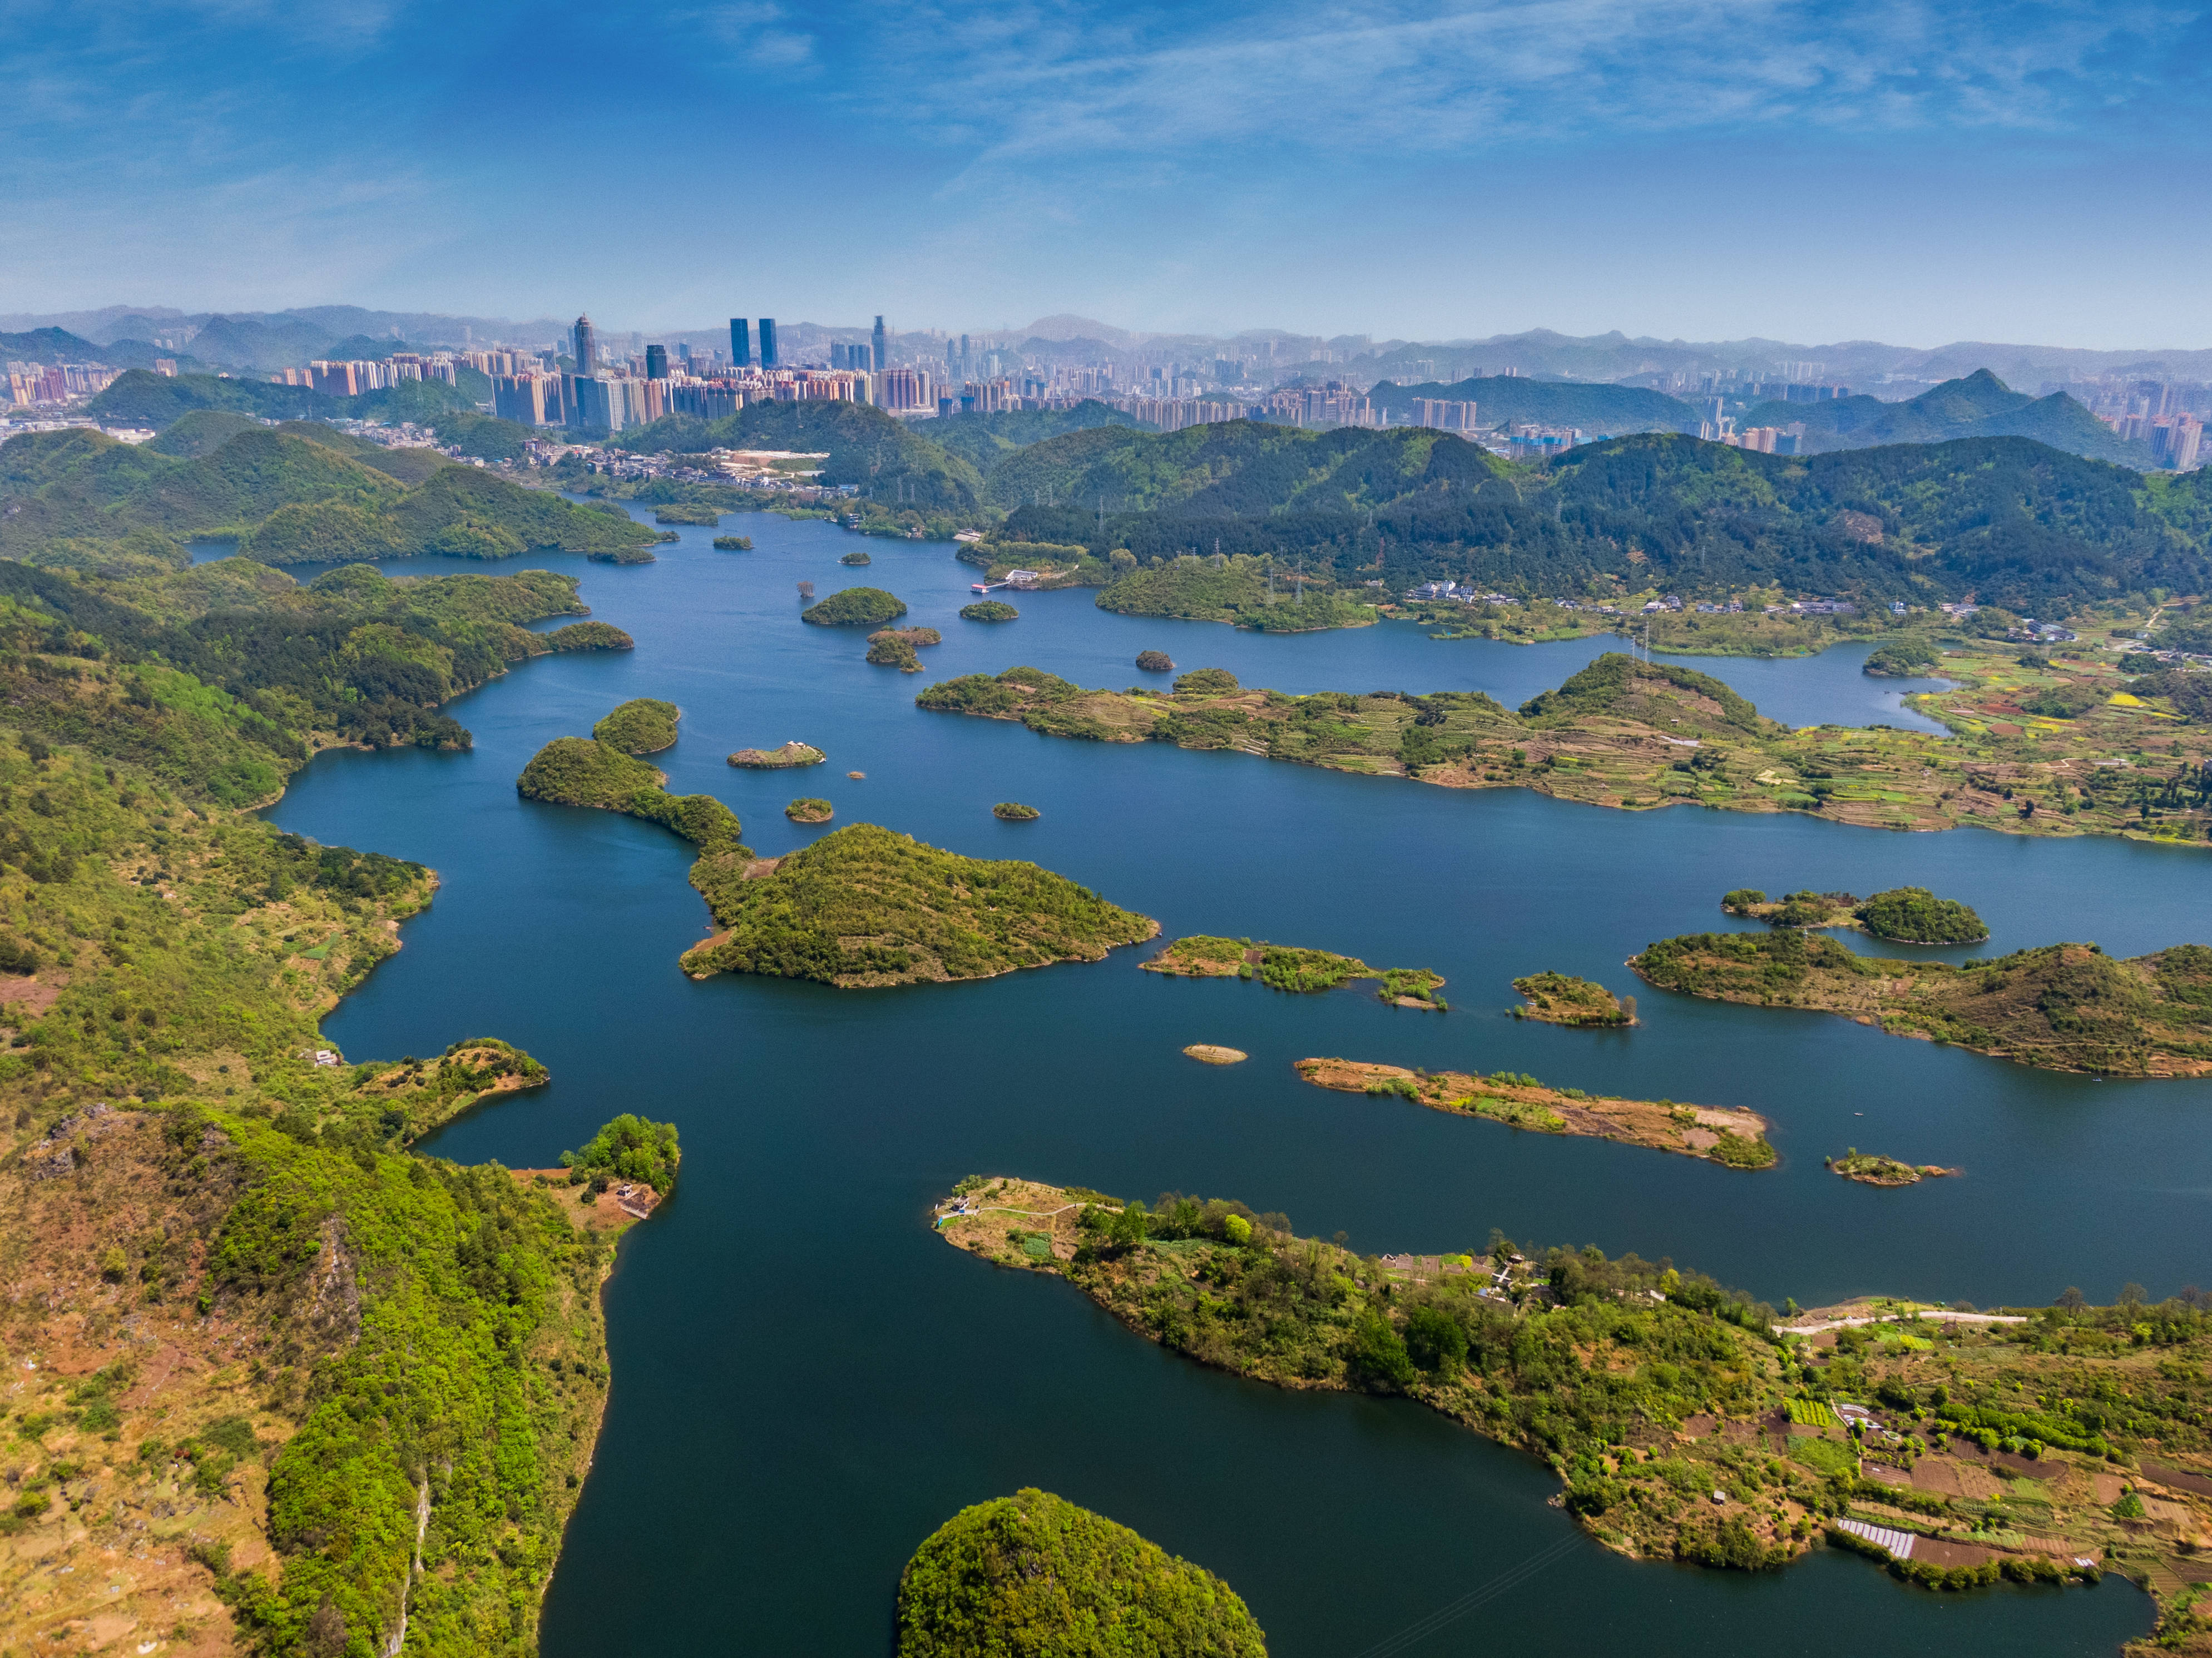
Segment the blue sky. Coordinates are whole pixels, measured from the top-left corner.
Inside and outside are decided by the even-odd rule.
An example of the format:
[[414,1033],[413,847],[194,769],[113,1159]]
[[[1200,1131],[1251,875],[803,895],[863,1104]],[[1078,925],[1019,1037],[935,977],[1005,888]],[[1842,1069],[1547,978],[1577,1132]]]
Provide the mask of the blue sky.
[[239,309],[339,302],[520,317],[589,310],[610,327],[688,326],[733,313],[982,330],[1072,311],[1137,329],[1227,331],[1250,326],[1439,338],[1542,327],[1697,338],[2022,340],[2101,347],[2212,345],[2212,3],[1739,0],[1224,0],[1175,7],[1024,0],[1010,3],[459,4],[401,0],[0,0],[0,311],[125,302]]

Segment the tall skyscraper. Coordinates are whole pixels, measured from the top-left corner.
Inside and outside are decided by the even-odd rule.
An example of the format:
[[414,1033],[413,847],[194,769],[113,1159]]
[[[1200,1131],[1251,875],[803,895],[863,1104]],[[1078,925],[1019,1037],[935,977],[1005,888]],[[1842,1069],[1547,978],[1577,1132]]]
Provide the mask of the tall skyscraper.
[[884,317],[879,314],[875,317],[872,335],[872,367],[875,372],[883,373],[888,367],[886,330]]
[[587,314],[579,315],[573,327],[573,346],[576,366],[575,372],[580,377],[596,374],[597,366],[595,329]]
[[741,367],[750,366],[752,361],[748,319],[731,319],[730,325],[732,367]]
[[774,318],[762,317],[758,323],[760,365],[764,368],[775,367],[778,363],[775,325]]
[[664,380],[669,379],[669,364],[666,346],[660,344],[648,344],[645,350],[647,379],[656,380]]

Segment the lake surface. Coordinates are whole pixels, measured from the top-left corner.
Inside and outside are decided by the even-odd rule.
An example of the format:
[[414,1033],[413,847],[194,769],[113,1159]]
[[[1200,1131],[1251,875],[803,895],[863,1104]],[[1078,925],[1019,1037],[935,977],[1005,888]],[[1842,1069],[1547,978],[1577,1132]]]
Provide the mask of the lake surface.
[[[1705,1004],[1642,987],[1620,963],[1653,938],[1720,926],[1724,890],[1926,886],[1974,904],[1996,935],[1977,954],[2074,938],[2126,955],[2208,935],[2207,854],[2121,842],[1892,833],[1685,807],[1630,815],[1504,791],[1457,792],[1155,745],[1097,746],[913,708],[931,679],[1027,662],[1089,685],[1127,685],[1143,647],[1283,689],[1481,689],[1512,705],[1562,679],[1609,641],[1534,647],[1432,640],[1404,625],[1285,638],[1107,615],[1083,592],[1020,595],[1015,623],[959,621],[975,573],[941,545],[860,540],[824,525],[750,513],[727,519],[757,550],[720,555],[702,527],[633,569],[554,558],[637,651],[534,661],[453,706],[475,750],[325,755],[269,815],[289,829],[428,862],[444,878],[436,903],[325,1029],[354,1058],[429,1054],[477,1034],[505,1036],[551,1066],[551,1086],[463,1118],[429,1148],[458,1160],[544,1165],[624,1109],[679,1123],[686,1157],[679,1192],[626,1242],[607,1297],[615,1378],[605,1434],[547,1603],[547,1653],[884,1652],[898,1569],[922,1537],[962,1505],[1035,1484],[1106,1513],[1224,1575],[1251,1604],[1281,1658],[1350,1657],[1574,1534],[1543,1469],[1403,1402],[1282,1394],[1204,1370],[1128,1333],[1063,1284],[984,1266],[931,1236],[928,1207],[963,1174],[1002,1171],[1149,1198],[1165,1189],[1237,1197],[1364,1250],[1480,1248],[1493,1225],[1518,1239],[1668,1256],[1778,1303],[1880,1291],[1996,1304],[2212,1281],[2212,1083],[2114,1083],[2050,1075],[1816,1016]],[[1139,973],[1142,950],[974,984],[854,993],[759,979],[685,980],[676,956],[709,929],[681,841],[629,818],[520,801],[513,780],[536,749],[638,695],[680,704],[684,740],[656,760],[678,791],[718,794],[770,855],[813,838],[781,814],[796,793],[966,853],[1031,858],[1182,932],[1262,937],[1445,974],[1449,1015],[1395,1010],[1356,987],[1316,998]],[[1409,1651],[1480,1651],[2108,1654],[2152,1621],[2132,1588],[1929,1595],[1837,1555],[1759,1579],[1621,1561],[1583,1546]],[[1782,1166],[1755,1175],[1607,1143],[1547,1138],[1299,1084],[1290,1062],[1309,1054],[1534,1074],[1562,1085],[1757,1108],[1772,1118]],[[1900,723],[1850,653],[1795,662],[1692,661],[1792,722]],[[798,583],[888,586],[946,637],[915,676],[864,665],[862,632],[799,624]],[[1638,1029],[1590,1034],[1514,1021],[1510,978],[1549,967],[1639,994]],[[1820,1159],[1850,1146],[1966,1169],[1964,1178],[1882,1192],[1827,1175]],[[823,747],[830,763],[799,775],[731,770],[728,751],[797,738]],[[1198,1040],[1245,1048],[1249,1064],[1212,1070],[1178,1052]],[[1026,826],[988,815],[1006,799],[1043,810]],[[408,559],[393,574],[488,567]]]

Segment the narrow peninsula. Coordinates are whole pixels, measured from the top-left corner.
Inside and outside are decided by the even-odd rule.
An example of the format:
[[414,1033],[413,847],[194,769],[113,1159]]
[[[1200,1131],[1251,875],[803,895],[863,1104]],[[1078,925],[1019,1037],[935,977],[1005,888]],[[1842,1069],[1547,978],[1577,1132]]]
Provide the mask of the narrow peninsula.
[[1174,976],[1256,978],[1269,987],[1285,992],[1310,993],[1330,990],[1357,979],[1382,979],[1389,985],[1385,999],[1412,999],[1425,1001],[1443,979],[1424,969],[1375,969],[1358,959],[1322,950],[1285,946],[1247,939],[1195,934],[1176,940],[1141,965],[1146,970]]
[[1608,652],[1564,683],[1510,710],[1482,693],[1320,692],[1302,695],[1242,687],[1222,670],[1181,676],[1171,691],[1087,689],[1032,666],[945,679],[916,696],[921,708],[1021,723],[1041,734],[1105,743],[1163,743],[1468,789],[1518,787],[1579,803],[1636,811],[1686,804],[1745,812],[1800,812],[1869,828],[1932,831],[1966,824],[2033,835],[2118,835],[2203,849],[2212,843],[2212,714],[2172,729],[2171,776],[2114,769],[2097,757],[2097,742],[2136,743],[2141,736],[2096,724],[2056,734],[2005,721],[1958,728],[1952,736],[1890,728],[1789,727],[1768,719],[1723,682],[1691,670]]
[[1986,926],[1972,908],[1954,900],[1938,898],[1925,888],[1906,887],[1885,890],[1863,901],[1847,892],[1796,891],[1772,902],[1759,889],[1739,889],[1724,895],[1722,908],[1729,914],[1766,921],[1778,927],[1859,930],[1887,942],[1924,944],[1972,944],[1984,941],[1990,936]]
[[[1480,1249],[1362,1256],[1235,1200],[1164,1194],[1153,1206],[1022,1179],[969,1176],[936,1211],[937,1230],[951,1245],[1001,1266],[1063,1278],[1135,1333],[1215,1369],[1283,1388],[1403,1395],[1547,1462],[1560,1479],[1562,1506],[1592,1539],[1628,1558],[1749,1570],[1785,1568],[1820,1541],[1871,1556],[1904,1580],[1933,1588],[2095,1581],[2114,1556],[2185,1562],[2212,1527],[2212,1443],[2199,1397],[2212,1318],[2195,1299],[2092,1308],[2071,1291],[2053,1308],[1974,1312],[1878,1299],[1788,1316],[1691,1271],[1585,1248],[1524,1249],[1496,1231]],[[2195,1630],[2189,1578],[2171,1569],[2144,1573],[2169,1634]]]

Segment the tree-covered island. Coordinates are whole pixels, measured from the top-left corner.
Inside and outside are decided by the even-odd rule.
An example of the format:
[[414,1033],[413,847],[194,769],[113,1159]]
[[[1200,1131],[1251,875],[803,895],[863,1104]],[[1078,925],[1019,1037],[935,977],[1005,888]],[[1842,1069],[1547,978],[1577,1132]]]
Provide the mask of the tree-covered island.
[[1168,1553],[1127,1527],[1042,1491],[1026,1488],[1014,1496],[964,1508],[926,1540],[904,1568],[898,1588],[896,1658],[981,1658],[981,1655],[1113,1655],[1115,1658],[1265,1658],[1264,1634],[1241,1599],[1212,1573]]
[[1893,1034],[1941,1042],[2045,1069],[2149,1078],[2212,1074],[2212,948],[2190,944],[2124,961],[2109,957],[2095,944],[2057,944],[1961,965],[1863,957],[1832,939],[1788,928],[1770,933],[1735,932],[1688,935],[1653,943],[1627,964],[1661,988],[1718,1000],[1835,1012]]
[[1015,1178],[968,1177],[935,1212],[941,1237],[994,1264],[1062,1278],[1138,1333],[1205,1364],[1279,1387],[1403,1395],[1547,1463],[1560,1482],[1565,1509],[1590,1537],[1627,1557],[1749,1570],[1780,1569],[1821,1543],[1873,1556],[1907,1582],[1942,1589],[2010,1581],[2059,1584],[2119,1570],[2154,1594],[2169,1644],[2203,1634],[2193,1559],[2212,1523],[2212,1443],[2201,1405],[2212,1319],[2198,1298],[2092,1308],[2071,1290],[2054,1307],[1981,1313],[1881,1299],[1788,1316],[1664,1260],[1609,1260],[1594,1248],[1524,1251],[1500,1235],[1455,1254],[1361,1255],[1236,1201],[1165,1194],[1153,1206]]
[[1623,1000],[1600,984],[1549,970],[1513,980],[1511,987],[1523,998],[1524,1005],[1515,1011],[1516,1017],[1582,1027],[1625,1027],[1637,1023],[1633,997]]
[[732,767],[752,769],[775,769],[803,768],[823,763],[827,757],[822,750],[793,739],[774,750],[741,749],[727,756],[727,763]]
[[623,702],[593,726],[592,738],[627,754],[635,756],[658,752],[672,746],[678,739],[680,712],[676,705],[659,699],[640,698]]
[[1594,1096],[1578,1089],[1550,1087],[1525,1074],[1501,1072],[1486,1077],[1469,1072],[1420,1071],[1385,1064],[1314,1058],[1297,1061],[1300,1078],[1319,1087],[1379,1097],[1395,1097],[1433,1109],[1477,1117],[1534,1132],[1604,1139],[1706,1159],[1737,1169],[1765,1169],[1774,1166],[1778,1156],[1766,1137],[1767,1120],[1748,1110]]
[[1412,998],[1423,1000],[1444,980],[1424,969],[1375,969],[1358,959],[1322,950],[1279,945],[1250,939],[1194,935],[1177,939],[1141,964],[1145,970],[1176,976],[1255,979],[1276,990],[1308,993],[1330,990],[1357,979],[1389,980],[1395,992],[1385,999]]
[[1917,1183],[1923,1179],[1956,1175],[1960,1170],[1933,1165],[1915,1165],[1881,1155],[1861,1152],[1850,1147],[1843,1157],[1827,1158],[1826,1166],[1835,1174],[1858,1183],[1886,1187],[1900,1187]]
[[799,619],[816,625],[882,627],[907,613],[908,605],[886,591],[872,587],[854,587],[839,591],[802,610]]
[[720,930],[684,955],[683,968],[696,978],[728,970],[812,980],[848,989],[974,979],[1060,962],[1100,960],[1113,948],[1155,937],[1158,923],[1112,905],[1077,884],[1027,862],[973,859],[929,846],[873,824],[851,824],[777,859],[759,859],[734,845],[704,854],[691,873]]

